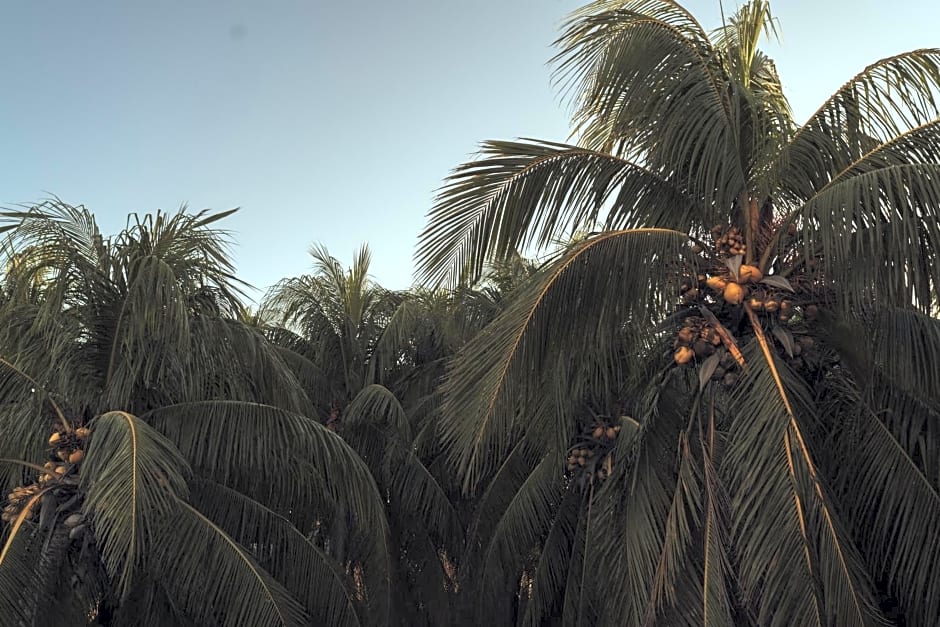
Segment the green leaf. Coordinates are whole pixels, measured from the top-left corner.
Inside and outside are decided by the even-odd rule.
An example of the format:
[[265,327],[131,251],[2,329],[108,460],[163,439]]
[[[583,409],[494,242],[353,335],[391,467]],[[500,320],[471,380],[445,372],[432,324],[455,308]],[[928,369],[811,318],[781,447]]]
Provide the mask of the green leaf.
[[210,481],[196,480],[193,490],[193,504],[242,547],[251,547],[252,556],[299,601],[303,602],[309,615],[316,618],[320,624],[342,626],[360,626],[360,622],[351,583],[338,565],[286,518],[240,493]]
[[184,501],[177,499],[177,507],[167,533],[163,534],[155,552],[155,559],[174,600],[190,616],[201,624],[244,625],[291,627],[307,624],[307,617],[302,605],[263,569],[244,547],[240,545],[217,524]]
[[127,596],[138,571],[148,566],[154,546],[154,539],[162,532],[167,519],[176,509],[177,498],[186,498],[188,494],[186,479],[191,472],[188,464],[171,442],[140,419],[126,412],[112,411],[97,417],[91,424],[93,431],[80,471],[81,487],[87,496],[82,509],[93,518],[99,550],[110,575],[114,578],[120,595]]

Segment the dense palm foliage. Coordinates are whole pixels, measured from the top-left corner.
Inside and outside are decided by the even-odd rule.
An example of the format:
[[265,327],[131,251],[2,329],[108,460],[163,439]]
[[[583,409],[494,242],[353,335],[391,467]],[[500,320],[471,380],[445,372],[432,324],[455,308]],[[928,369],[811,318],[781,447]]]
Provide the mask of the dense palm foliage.
[[573,97],[576,145],[531,140],[486,142],[480,158],[457,168],[430,214],[417,257],[422,278],[436,282],[477,276],[485,264],[527,246],[543,249],[582,230],[594,230],[554,255],[499,318],[461,351],[443,388],[442,436],[467,494],[481,494],[479,550],[461,573],[461,584],[476,587],[473,620],[538,625],[553,615],[567,625],[871,625],[893,618],[909,625],[933,625],[940,614],[940,397],[940,322],[932,316],[940,291],[940,107],[940,50],[919,50],[879,61],[849,80],[802,125],[794,123],[773,63],[756,45],[773,24],[766,1],[753,0],[710,34],[684,8],[668,0],[597,0],[572,16],[559,40],[558,73]]
[[[213,226],[224,214],[160,214],[132,220],[116,238],[102,238],[89,211],[54,201],[20,212],[7,213],[10,252],[0,314],[0,459],[0,482],[8,491],[20,485],[6,502],[0,561],[0,612],[5,624],[77,624],[79,616],[114,625],[229,624],[363,624],[370,615],[383,615],[388,604],[387,530],[378,489],[356,452],[315,418],[314,405],[280,354],[257,330],[240,322],[239,287],[227,256],[225,235]],[[312,533],[341,515],[359,541],[338,561],[327,556],[328,545]],[[355,582],[350,565],[367,565],[371,578]]]
[[[774,65],[757,43],[775,30],[767,1],[752,0],[711,33],[672,0],[597,0],[571,16],[558,42],[557,75],[573,99],[573,144],[533,140],[486,142],[480,158],[459,167],[443,187],[418,246],[417,263],[425,286],[393,293],[371,279],[369,248],[360,248],[348,268],[319,245],[311,250],[312,272],[275,284],[252,314],[231,264],[222,213],[133,214],[118,235],[103,237],[90,211],[55,200],[0,215],[0,484],[4,497],[0,533],[0,621],[5,625],[692,625],[935,625],[940,612],[940,296],[940,50],[919,50],[879,61],[849,80],[802,125],[794,121]],[[517,251],[537,252],[543,261],[527,262]]]

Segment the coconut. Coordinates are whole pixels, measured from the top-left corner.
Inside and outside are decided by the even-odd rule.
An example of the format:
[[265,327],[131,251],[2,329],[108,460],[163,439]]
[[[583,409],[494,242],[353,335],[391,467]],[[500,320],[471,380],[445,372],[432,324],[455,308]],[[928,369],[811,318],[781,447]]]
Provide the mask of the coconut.
[[616,438],[617,436],[617,430],[613,427],[609,427],[605,430],[605,434],[607,438],[607,439],[612,440]]
[[680,343],[684,345],[690,345],[695,338],[695,334],[693,330],[689,327],[684,327],[678,332],[677,337]]
[[779,308],[779,302],[771,298],[764,302],[764,307],[765,311],[772,313],[777,311]]
[[84,452],[80,449],[73,452],[68,458],[69,463],[75,464],[79,463],[83,460],[84,456]]
[[598,426],[593,429],[592,434],[593,438],[598,439],[604,436],[605,430],[603,426]]
[[674,360],[676,364],[683,365],[689,363],[693,358],[695,354],[693,350],[686,346],[682,346],[675,351],[674,356]]
[[706,281],[707,286],[715,291],[719,292],[723,292],[728,283],[727,279],[717,276],[711,276]]
[[62,436],[59,432],[54,432],[50,437],[47,443],[51,446],[55,445],[60,440]]
[[728,283],[723,292],[724,299],[730,304],[735,305],[739,305],[743,302],[745,295],[745,289],[736,283]]
[[708,342],[703,339],[698,339],[693,345],[693,349],[696,356],[702,358],[706,357],[714,353],[714,347]]
[[75,433],[76,437],[80,439],[84,439],[88,437],[91,433],[90,429],[85,427],[81,427],[77,429],[76,428]]
[[739,277],[741,282],[750,282],[757,283],[763,278],[763,274],[758,267],[750,265],[742,265],[739,270]]

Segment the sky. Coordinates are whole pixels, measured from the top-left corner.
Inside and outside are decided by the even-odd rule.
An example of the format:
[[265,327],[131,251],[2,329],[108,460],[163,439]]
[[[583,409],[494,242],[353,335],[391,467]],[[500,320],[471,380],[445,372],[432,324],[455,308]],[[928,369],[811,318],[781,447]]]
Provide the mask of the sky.
[[[262,290],[281,278],[310,271],[309,246],[320,242],[346,264],[362,242],[373,250],[372,275],[387,288],[406,288],[412,283],[414,248],[437,189],[452,168],[472,157],[481,140],[532,137],[560,141],[569,139],[568,110],[551,82],[551,44],[565,15],[584,3],[576,0],[164,0],[160,2],[42,0],[8,1],[3,4],[0,24],[0,207],[37,202],[53,194],[66,202],[91,208],[105,234],[120,230],[132,212],[241,208],[224,223],[235,241],[233,253],[240,276]],[[940,46],[940,4],[934,0],[776,0],[771,7],[781,26],[781,41],[764,46],[776,61],[797,119],[804,120],[838,87],[872,61],[909,49]],[[719,0],[689,0],[684,3],[707,29],[720,25]],[[725,0],[726,13],[737,5]]]

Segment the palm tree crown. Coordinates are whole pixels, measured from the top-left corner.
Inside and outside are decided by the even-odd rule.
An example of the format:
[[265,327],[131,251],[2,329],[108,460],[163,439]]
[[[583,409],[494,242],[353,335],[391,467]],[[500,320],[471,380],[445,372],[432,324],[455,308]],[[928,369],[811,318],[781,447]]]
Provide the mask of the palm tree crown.
[[[466,578],[480,583],[480,611],[512,612],[528,625],[555,614],[566,624],[770,625],[879,624],[893,597],[910,624],[930,624],[940,612],[940,493],[937,383],[940,379],[940,323],[930,316],[940,294],[940,108],[940,50],[918,50],[878,61],[848,81],[803,124],[794,123],[773,62],[758,49],[759,38],[775,28],[767,1],[749,1],[718,30],[708,33],[682,6],[668,0],[598,0],[573,14],[558,42],[557,74],[573,96],[576,145],[534,140],[485,142],[480,158],[456,168],[433,207],[416,256],[422,278],[436,282],[478,276],[485,264],[526,246],[544,248],[586,229],[596,229],[558,252],[496,321],[462,350],[443,388],[443,436],[467,491],[483,490],[482,508],[492,508],[482,563],[466,570]],[[510,590],[522,605],[507,609],[493,602]],[[500,583],[486,573],[508,573]]]

